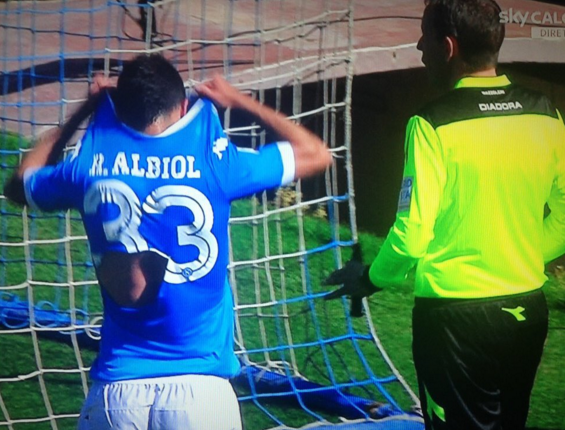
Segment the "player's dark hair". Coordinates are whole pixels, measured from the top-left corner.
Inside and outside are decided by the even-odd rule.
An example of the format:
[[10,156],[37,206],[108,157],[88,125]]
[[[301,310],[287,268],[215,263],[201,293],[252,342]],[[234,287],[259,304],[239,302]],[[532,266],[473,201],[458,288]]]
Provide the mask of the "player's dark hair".
[[114,93],[113,98],[118,118],[124,123],[134,129],[140,131],[144,130],[161,116],[170,112],[175,108],[181,105],[185,97],[185,91],[182,79],[175,67],[161,55],[157,54],[140,55],[124,65],[123,69],[118,79],[117,88]]
[[454,37],[458,42],[461,59],[467,66],[467,72],[474,72],[497,66],[498,60],[498,55],[505,36],[505,27],[500,18],[501,8],[494,0],[425,0],[426,8],[426,13],[430,13],[432,25],[439,40],[449,36]]

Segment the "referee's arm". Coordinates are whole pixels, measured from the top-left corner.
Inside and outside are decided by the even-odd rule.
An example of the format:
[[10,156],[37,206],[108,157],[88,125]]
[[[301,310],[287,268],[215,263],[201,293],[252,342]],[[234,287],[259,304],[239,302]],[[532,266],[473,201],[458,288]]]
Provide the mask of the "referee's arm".
[[433,231],[446,183],[446,172],[440,140],[435,130],[430,123],[420,116],[414,116],[408,123],[405,143],[406,159],[403,181],[396,220],[377,256],[370,267],[369,276],[372,283],[381,287],[400,283],[405,280],[408,272],[426,252],[429,244],[433,237]]
[[[555,137],[558,141],[556,147],[557,148],[555,156],[556,160],[556,173],[549,198],[547,202],[551,212],[544,220],[544,227],[543,254],[545,263],[551,261],[565,253],[565,123],[563,128],[561,126],[562,133]],[[559,118],[562,120],[560,113],[558,112]]]

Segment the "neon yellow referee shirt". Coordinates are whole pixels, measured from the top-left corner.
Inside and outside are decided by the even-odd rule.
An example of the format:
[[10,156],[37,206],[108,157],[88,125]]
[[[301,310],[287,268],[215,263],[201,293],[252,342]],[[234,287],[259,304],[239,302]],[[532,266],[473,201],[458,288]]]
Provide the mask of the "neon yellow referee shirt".
[[[513,85],[506,76],[484,78],[466,77],[459,81],[454,89],[426,107],[409,121],[405,143],[406,158],[397,218],[369,272],[371,282],[381,287],[402,282],[411,268],[416,264],[415,297],[446,298],[481,298],[519,294],[540,288],[547,279],[543,264],[565,253],[565,126],[559,113],[543,95]],[[547,202],[552,213],[544,219],[544,206]]]

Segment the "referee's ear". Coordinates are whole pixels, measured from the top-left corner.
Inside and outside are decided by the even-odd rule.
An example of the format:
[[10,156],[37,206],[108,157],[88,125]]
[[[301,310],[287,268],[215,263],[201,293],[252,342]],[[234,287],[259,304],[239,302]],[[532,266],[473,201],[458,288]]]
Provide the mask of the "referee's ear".
[[456,38],[452,36],[446,36],[444,40],[445,53],[446,57],[446,62],[449,62],[458,57],[460,53],[459,44]]
[[13,202],[22,206],[27,204],[24,188],[23,177],[22,179],[18,173],[19,172],[15,172],[5,185],[3,190],[4,196]]

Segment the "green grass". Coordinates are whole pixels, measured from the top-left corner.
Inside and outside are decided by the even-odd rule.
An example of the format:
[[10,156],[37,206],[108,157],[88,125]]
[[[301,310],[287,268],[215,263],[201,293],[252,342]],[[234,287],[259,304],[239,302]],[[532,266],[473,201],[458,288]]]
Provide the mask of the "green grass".
[[[329,302],[309,299],[305,296],[326,291],[321,282],[335,267],[333,252],[329,251],[308,258],[308,283],[304,284],[301,259],[296,258],[237,268],[234,277],[239,305],[277,301],[295,297],[304,298],[298,302],[239,311],[240,328],[247,351],[266,346],[274,348],[291,343],[302,344],[354,332],[365,334],[369,331],[365,319],[347,320],[344,310],[348,303],[338,300]],[[55,415],[78,413],[84,394],[80,375],[77,371],[77,359],[89,366],[96,354],[82,347],[78,355],[71,346],[39,337],[34,341],[30,333],[19,334],[0,331],[0,386],[0,396],[12,420],[47,417],[49,404]],[[565,277],[559,272],[551,275],[546,287],[551,319],[548,341],[534,390],[528,425],[530,429],[565,430],[564,348],[565,340]],[[293,211],[252,223],[231,225],[231,232],[234,261],[241,261],[297,251],[301,246],[299,233],[303,230],[305,247],[309,249],[331,241],[332,228],[316,208],[311,208],[302,220]],[[292,357],[289,351],[248,354],[253,362],[294,360],[302,375],[322,384],[332,384],[326,366],[330,366],[337,381],[365,380],[370,372],[382,376],[390,374],[371,341],[359,341],[358,346],[371,368],[365,369],[351,341],[296,348]],[[415,374],[411,357],[411,329],[412,286],[410,279],[402,286],[376,294],[370,298],[371,313],[379,338],[402,375],[416,391]],[[44,244],[31,246],[28,250],[37,261],[30,277],[35,281],[94,280],[93,270],[81,264],[89,259],[87,243],[80,238],[63,244]],[[84,234],[77,216],[46,218],[32,212],[22,216],[20,209],[0,199],[1,218],[0,225],[0,241],[17,244],[23,241],[24,224],[30,226],[30,237],[34,239],[51,239],[70,234],[79,236]],[[102,311],[97,288],[80,287],[76,289],[36,286],[13,291],[22,299],[58,301],[60,308],[66,309],[72,296],[76,298],[78,308],[85,307],[95,313]],[[28,280],[24,246],[0,249],[0,286],[20,284]],[[0,187],[19,158],[9,151],[26,144],[16,136],[0,135]],[[262,399],[261,404],[287,424],[298,427],[313,420],[299,408],[290,408]],[[275,423],[250,402],[244,402],[242,409],[246,430],[256,430],[274,427]],[[383,239],[361,233],[360,238],[367,262],[375,256]],[[262,212],[256,200],[235,203],[231,215],[235,217]],[[386,388],[405,409],[411,406],[410,400],[396,382]],[[14,430],[40,430],[53,428],[49,422],[13,425]],[[372,387],[369,392],[352,388],[351,393],[381,401],[387,400]],[[59,429],[75,429],[77,418],[59,418],[56,423]],[[17,378],[38,370],[38,359],[44,372],[25,381]],[[344,227],[338,230],[343,241],[350,239],[349,229]],[[54,373],[49,369],[65,369],[72,373]],[[72,261],[65,261],[66,252],[72,254]],[[349,257],[349,250],[343,250],[344,261]],[[46,386],[46,396],[42,394],[41,385]],[[6,419],[0,409],[0,422]]]
[[[563,289],[565,283],[561,274],[552,276],[545,288],[551,313],[550,330],[546,348],[534,390],[528,424],[531,429],[549,429],[556,430],[565,428],[562,415],[564,410],[565,389],[562,383],[565,379],[563,344],[565,340],[565,303]],[[415,388],[415,376],[410,353],[410,315],[412,299],[412,290],[409,282],[404,286],[379,293],[371,298],[371,311],[379,336],[393,361],[411,386]],[[45,403],[41,396],[37,377],[28,382],[0,383],[0,393],[13,419],[46,416]],[[8,352],[9,359],[0,360],[0,377],[24,375],[37,369],[33,353],[33,343],[30,335],[0,334],[0,350]],[[48,396],[56,414],[77,413],[83,395],[79,375],[45,374],[45,382],[48,388]],[[44,368],[57,368],[76,369],[76,360],[72,347],[40,338],[39,346]],[[318,300],[315,307],[325,337],[335,334],[345,325],[344,313],[339,302],[328,303]],[[317,368],[322,365],[321,352],[315,348],[297,351],[297,360],[304,374],[322,383],[326,382]],[[349,343],[345,343],[328,352],[338,379],[347,378],[346,374],[340,374],[338,355],[351,358],[350,371],[362,378],[365,372],[359,366]],[[310,313],[299,313],[303,308],[296,311],[291,323],[291,329],[296,344],[314,337]],[[289,424],[296,426],[306,424],[309,419],[299,410],[291,409],[274,404],[264,403],[269,410]],[[242,411],[248,430],[267,428],[275,425],[252,405],[243,404]],[[249,317],[242,323],[247,348],[258,346],[261,342],[257,335],[259,317]],[[376,372],[385,370],[371,345],[363,345],[363,350]],[[368,235],[362,235],[361,241],[369,259],[376,251],[374,244],[381,241]],[[276,345],[280,340],[272,323],[265,322],[269,345]],[[63,419],[58,421],[59,429],[74,429],[75,419]],[[90,351],[81,350],[82,359],[88,365],[95,355]],[[36,424],[32,426],[21,425],[13,427],[18,430],[27,428],[42,429],[51,427]],[[322,261],[319,275],[324,277],[331,265]],[[358,320],[353,323],[358,332],[364,332],[364,321]],[[242,294],[242,302],[255,300],[254,295]],[[286,282],[293,285],[297,283],[292,274]],[[390,390],[402,399],[400,390],[395,388]],[[238,277],[238,284],[246,281],[246,276]],[[261,361],[261,354],[256,354],[253,359]],[[319,280],[313,280],[312,285],[319,285]],[[410,406],[405,397],[404,406]]]

